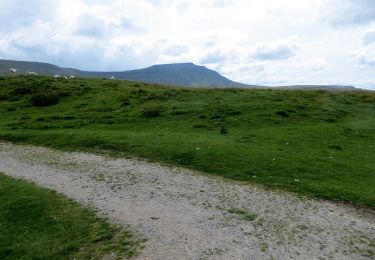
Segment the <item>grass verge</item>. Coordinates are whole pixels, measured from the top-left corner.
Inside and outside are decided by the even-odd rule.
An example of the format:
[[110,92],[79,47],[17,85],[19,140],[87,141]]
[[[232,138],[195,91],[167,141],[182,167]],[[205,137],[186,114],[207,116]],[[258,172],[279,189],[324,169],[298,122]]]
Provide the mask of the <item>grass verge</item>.
[[108,224],[105,219],[97,217],[94,211],[84,208],[71,200],[53,191],[37,187],[30,183],[14,179],[0,173],[0,259],[101,259],[106,255],[113,255],[118,258],[135,256],[141,247],[141,240],[137,238],[126,228],[122,228]]

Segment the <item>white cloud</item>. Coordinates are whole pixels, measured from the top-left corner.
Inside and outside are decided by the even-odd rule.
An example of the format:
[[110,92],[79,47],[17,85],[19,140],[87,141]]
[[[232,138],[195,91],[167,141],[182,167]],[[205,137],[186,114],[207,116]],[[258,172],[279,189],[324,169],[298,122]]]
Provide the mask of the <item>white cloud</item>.
[[168,47],[164,50],[163,54],[165,54],[171,56],[178,56],[184,53],[187,53],[188,51],[188,47],[183,45],[175,44],[173,44],[173,45],[166,46]]
[[[269,0],[265,1],[251,0],[183,0],[175,1],[157,0],[35,0],[0,0],[0,56],[6,59],[34,60],[54,63],[58,65],[90,70],[120,70],[140,68],[158,63],[181,62],[192,62],[205,65],[220,72],[232,79],[251,84],[295,84],[300,83],[319,84],[336,82],[369,86],[375,81],[375,75],[371,72],[373,57],[375,10],[374,0],[317,0],[311,1],[289,0]],[[360,66],[353,66],[353,57]],[[347,54],[357,50],[351,57]]]
[[332,26],[337,27],[343,27],[361,25],[365,25],[375,21],[375,5],[374,0],[327,0],[322,2],[321,11],[321,19],[329,22]]
[[362,39],[362,43],[366,45],[369,44],[374,43],[375,41],[375,29],[368,31],[363,35]]
[[207,53],[200,61],[200,63],[205,64],[214,64],[222,62],[228,59],[230,57],[222,51],[220,50],[215,50]]
[[375,67],[375,44],[371,44],[373,45],[364,46],[359,49],[353,53],[353,56],[356,61],[361,65],[367,66],[371,66]]
[[255,47],[251,54],[252,57],[259,60],[280,60],[287,59],[295,55],[298,48],[298,40],[295,36],[287,39],[281,39],[274,41],[269,41],[258,43]]

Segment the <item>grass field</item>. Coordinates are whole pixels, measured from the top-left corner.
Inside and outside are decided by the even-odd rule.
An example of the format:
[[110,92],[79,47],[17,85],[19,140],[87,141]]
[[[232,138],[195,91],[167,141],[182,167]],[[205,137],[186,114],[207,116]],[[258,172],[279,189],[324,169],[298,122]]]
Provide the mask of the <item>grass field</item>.
[[268,187],[277,188],[322,198],[345,201],[375,207],[375,93],[362,91],[342,92],[282,90],[198,89],[188,89],[100,79],[79,79],[69,80],[40,77],[0,77],[0,139],[18,142],[35,144],[70,150],[90,150],[105,149],[121,153],[184,166],[232,179],[263,184]]
[[140,240],[135,238],[128,229],[111,226],[103,219],[96,217],[93,211],[84,208],[70,200],[50,190],[39,188],[29,183],[13,179],[0,173],[0,259],[101,259],[104,255],[115,253],[119,258],[125,256],[130,257],[136,254],[141,245]]

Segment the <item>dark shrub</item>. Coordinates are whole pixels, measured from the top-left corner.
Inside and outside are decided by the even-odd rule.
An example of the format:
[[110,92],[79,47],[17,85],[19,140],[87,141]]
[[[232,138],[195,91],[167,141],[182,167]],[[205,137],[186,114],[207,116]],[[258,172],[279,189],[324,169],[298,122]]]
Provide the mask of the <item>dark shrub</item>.
[[162,110],[161,106],[157,104],[147,104],[149,105],[144,106],[142,110],[142,115],[145,117],[147,117],[151,118],[159,116]]
[[144,95],[148,93],[146,90],[142,89],[137,89],[139,90],[133,90],[129,93],[131,94],[136,95]]
[[70,115],[67,115],[62,118],[65,120],[71,120],[75,119],[75,117]]
[[193,128],[208,128],[208,125],[206,124],[195,124],[194,123]]
[[196,158],[195,154],[191,152],[180,152],[182,153],[178,153],[172,154],[171,159],[172,162],[177,162],[178,164],[185,165],[192,165],[194,162]]
[[129,97],[125,96],[121,96],[117,99],[122,103],[123,106],[127,106],[131,104],[130,101]]
[[209,118],[211,119],[222,119],[222,116],[220,115],[214,115]]
[[230,115],[234,116],[242,114],[242,112],[241,111],[229,110],[225,113],[228,115]]
[[189,113],[186,111],[176,110],[178,111],[173,111],[169,114],[174,115],[183,115]]
[[285,117],[290,117],[288,113],[285,111],[277,111],[276,114],[278,115],[287,118]]
[[31,97],[31,101],[32,105],[36,106],[41,107],[51,106],[57,104],[59,100],[57,95],[53,93],[40,93],[36,94]]
[[223,124],[220,128],[220,133],[223,134],[228,134],[228,130]]
[[8,99],[9,102],[19,101],[21,99],[17,96],[15,96]]
[[342,147],[339,145],[329,145],[328,147],[332,149],[338,150],[342,150]]
[[330,118],[323,120],[330,123],[335,123],[336,121],[337,120],[333,118]]

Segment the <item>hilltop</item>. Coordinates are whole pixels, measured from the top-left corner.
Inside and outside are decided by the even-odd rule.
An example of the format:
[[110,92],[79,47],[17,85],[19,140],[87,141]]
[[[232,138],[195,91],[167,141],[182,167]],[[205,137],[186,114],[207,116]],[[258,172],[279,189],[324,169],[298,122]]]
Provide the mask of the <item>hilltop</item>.
[[[164,64],[154,65],[146,68],[126,71],[111,71],[107,72],[101,71],[86,71],[78,69],[60,67],[52,64],[39,62],[21,61],[8,60],[0,59],[0,75],[9,75],[9,70],[11,67],[19,69],[17,74],[26,74],[26,71],[34,71],[40,75],[51,76],[58,74],[67,76],[72,75],[80,77],[93,78],[109,78],[113,77],[119,80],[124,80],[154,84],[189,87],[227,88],[268,88],[267,86],[249,85],[233,81],[223,76],[217,72],[209,69],[204,66],[199,66],[192,63],[184,63]],[[354,86],[336,85],[294,85],[292,86],[281,86],[280,88],[293,90],[298,89],[308,90],[312,89],[341,91],[356,90]]]
[[47,63],[20,61],[4,60],[0,60],[0,75],[9,75],[9,68],[13,67],[19,69],[17,74],[26,74],[26,71],[33,71],[41,75],[51,76],[56,74],[65,75],[73,75],[81,77],[106,78],[115,77],[116,79],[166,85],[196,87],[251,87],[248,85],[232,81],[223,76],[218,73],[203,66],[198,66],[192,63],[184,63],[168,64],[154,65],[148,68],[126,71],[114,71],[110,72],[92,71],[87,71],[71,68],[65,68]]

